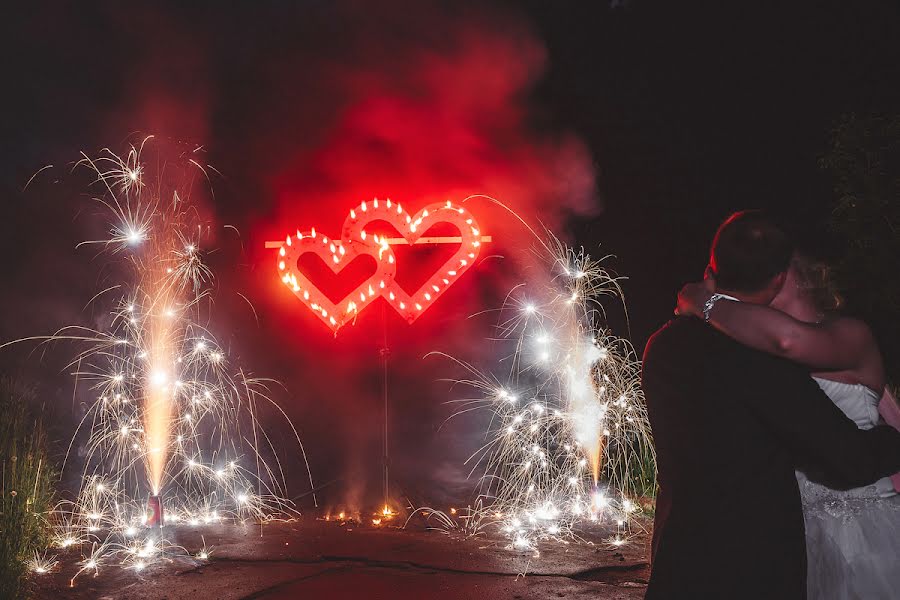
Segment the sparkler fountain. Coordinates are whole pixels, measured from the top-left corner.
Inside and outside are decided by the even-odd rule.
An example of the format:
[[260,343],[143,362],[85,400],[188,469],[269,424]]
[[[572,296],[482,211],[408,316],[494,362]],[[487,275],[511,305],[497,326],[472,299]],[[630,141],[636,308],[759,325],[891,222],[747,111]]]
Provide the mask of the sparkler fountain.
[[[578,537],[586,523],[614,524],[616,533],[607,540],[613,547],[625,543],[640,509],[639,498],[653,495],[655,486],[655,457],[639,379],[640,367],[631,344],[608,331],[602,297],[621,298],[618,280],[582,250],[570,249],[550,234],[547,242],[537,236],[544,268],[535,285],[521,284],[511,291],[501,312],[499,344],[509,349],[498,362],[502,369],[484,371],[451,357],[471,374],[461,382],[480,392],[477,397],[454,401],[460,406],[455,415],[484,408],[492,413],[490,429],[486,433],[486,443],[469,458],[473,473],[482,467],[474,505],[460,516],[468,533],[478,533],[495,526],[508,536],[512,548],[536,550],[539,541]],[[456,520],[437,514],[445,525],[456,526]]]
[[[110,238],[83,243],[99,246],[116,260],[111,264],[117,275],[124,268],[123,280],[97,294],[94,304],[115,293],[107,328],[66,327],[44,341],[74,341],[80,349],[71,364],[79,383],[88,383],[92,400],[69,448],[84,440],[86,449],[81,488],[75,500],[60,505],[53,517],[58,524],[58,547],[81,547],[83,556],[78,573],[96,573],[102,564],[117,564],[140,571],[155,557],[184,554],[163,527],[178,524],[196,528],[213,522],[279,519],[297,514],[286,497],[284,479],[275,451],[259,421],[261,404],[288,418],[268,396],[267,380],[255,378],[230,365],[226,354],[206,325],[213,274],[203,261],[200,243],[210,231],[190,193],[198,174],[206,175],[210,167],[199,164],[197,151],[155,160],[159,171],[150,173],[142,155],[152,138],[146,138],[123,158],[106,149],[96,158],[85,156],[75,166],[91,170],[100,193],[96,198],[113,216]],[[209,555],[205,549],[198,556],[202,561]],[[273,468],[265,458],[276,460]]]

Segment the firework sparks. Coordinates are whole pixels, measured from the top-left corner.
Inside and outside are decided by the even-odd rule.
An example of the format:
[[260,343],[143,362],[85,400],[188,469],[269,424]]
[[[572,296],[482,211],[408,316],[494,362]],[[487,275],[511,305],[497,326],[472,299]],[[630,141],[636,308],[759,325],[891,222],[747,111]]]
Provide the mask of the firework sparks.
[[[109,289],[122,293],[110,307],[108,327],[96,330],[69,326],[47,339],[75,341],[81,347],[71,364],[79,382],[87,384],[92,401],[71,444],[87,440],[81,488],[74,501],[61,503],[54,515],[58,525],[55,545],[61,548],[81,547],[83,557],[78,573],[96,573],[102,565],[114,564],[140,571],[165,554],[189,554],[149,529],[148,496],[156,497],[158,516],[165,501],[165,523],[197,527],[226,520],[268,519],[296,514],[286,496],[280,467],[271,468],[263,458],[276,455],[257,418],[260,404],[269,404],[285,416],[267,395],[267,380],[252,378],[230,364],[226,353],[205,325],[213,276],[202,260],[201,233],[206,229],[188,192],[200,167],[195,160],[153,161],[165,165],[165,172],[152,172],[142,158],[150,137],[121,158],[106,148],[95,159],[85,155],[75,166],[90,169],[101,192],[97,199],[112,214],[109,239],[84,242],[110,248],[123,281]],[[50,561],[34,557],[32,571],[49,570]],[[206,547],[196,555],[203,561],[210,556]],[[100,293],[95,302],[109,294]]]
[[498,362],[505,370],[484,372],[458,360],[472,376],[462,382],[480,391],[479,397],[460,400],[457,414],[483,408],[493,413],[486,444],[468,459],[474,470],[483,468],[475,504],[462,517],[470,534],[494,525],[507,535],[512,549],[535,550],[539,541],[574,536],[582,523],[603,522],[616,526],[616,535],[607,541],[612,547],[625,543],[639,509],[638,497],[652,495],[655,484],[655,458],[639,377],[639,364],[631,344],[608,331],[601,299],[605,296],[621,297],[620,286],[598,261],[581,251],[569,248],[550,235],[550,242],[541,244],[547,268],[545,280],[537,286],[518,286],[510,295],[499,324],[501,342],[513,349]]
[[59,564],[55,555],[48,557],[46,552],[42,553],[35,552],[32,558],[27,561],[26,565],[29,571],[37,575],[41,575],[55,571]]

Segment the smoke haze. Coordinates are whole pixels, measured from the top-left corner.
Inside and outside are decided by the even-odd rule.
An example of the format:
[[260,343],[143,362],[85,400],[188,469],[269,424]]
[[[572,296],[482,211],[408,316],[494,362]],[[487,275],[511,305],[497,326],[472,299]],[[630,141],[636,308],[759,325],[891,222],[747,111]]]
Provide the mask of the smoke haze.
[[[125,12],[113,4],[85,9],[61,3],[53,11],[28,15],[26,31],[53,40],[56,52],[41,47],[64,87],[103,74],[91,95],[57,107],[59,100],[41,96],[26,114],[40,114],[46,131],[25,143],[23,158],[34,166],[76,159],[78,150],[120,145],[152,133],[167,143],[204,143],[212,166],[215,196],[207,203],[214,216],[216,253],[207,256],[218,278],[211,328],[230,349],[231,357],[253,373],[279,380],[285,389],[275,394],[304,437],[315,477],[328,504],[360,509],[380,499],[382,347],[389,347],[390,438],[395,487],[416,501],[461,500],[472,486],[461,463],[477,446],[483,417],[463,417],[438,430],[453,409],[443,403],[464,393],[438,380],[459,375],[448,361],[423,356],[436,349],[476,363],[497,358],[493,345],[485,344],[497,315],[468,319],[474,313],[499,307],[505,294],[533,265],[530,234],[503,210],[484,199],[469,201],[484,233],[495,236],[479,263],[412,327],[376,303],[335,338],[277,279],[272,252],[263,243],[310,226],[335,236],[350,207],[372,197],[393,198],[413,213],[431,202],[483,194],[497,198],[531,224],[543,223],[560,234],[568,218],[600,212],[592,158],[576,135],[559,129],[532,96],[547,66],[547,53],[527,21],[512,11],[483,8],[477,3],[371,3],[347,1],[330,3],[255,3],[244,8],[253,18],[243,19],[240,10],[219,13],[201,8],[140,7]],[[29,222],[49,207],[55,241],[15,266],[10,281],[21,293],[3,298],[5,310],[19,312],[31,295],[46,304],[39,315],[3,325],[2,339],[43,333],[89,317],[80,310],[91,297],[99,267],[88,252],[72,252],[75,242],[98,233],[87,199],[73,199],[73,186],[59,187],[54,176],[35,180],[16,219]],[[441,250],[398,249],[405,285],[416,285],[444,258]],[[299,458],[286,429],[280,437],[297,494],[305,491]],[[48,272],[48,264],[64,266],[63,285],[33,284],[34,272]],[[81,31],[90,26],[108,31],[102,50]],[[365,264],[345,277],[364,276]],[[340,276],[321,285],[340,285]]]

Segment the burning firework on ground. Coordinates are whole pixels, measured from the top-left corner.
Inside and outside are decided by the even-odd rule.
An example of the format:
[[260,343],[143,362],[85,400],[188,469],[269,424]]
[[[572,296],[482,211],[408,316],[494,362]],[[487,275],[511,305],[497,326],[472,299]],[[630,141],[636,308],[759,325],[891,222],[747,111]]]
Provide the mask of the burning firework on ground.
[[640,382],[640,366],[631,344],[609,332],[601,299],[605,296],[621,298],[619,285],[598,260],[566,246],[551,236],[550,242],[540,242],[546,276],[537,288],[524,284],[511,291],[501,312],[499,344],[510,349],[487,373],[461,362],[472,376],[462,382],[478,390],[481,396],[457,401],[460,413],[485,409],[493,413],[485,444],[468,460],[473,472],[483,469],[474,506],[461,515],[471,533],[498,526],[517,549],[535,549],[539,541],[577,536],[581,526],[594,521],[616,527],[608,541],[612,546],[625,543],[641,507],[641,499],[653,495],[655,486],[655,458]]
[[[84,462],[80,489],[75,499],[60,505],[53,517],[58,526],[57,544],[60,548],[79,547],[83,551],[80,573],[95,573],[104,566],[117,565],[139,571],[161,556],[183,553],[166,534],[165,525],[199,526],[226,521],[260,520],[293,514],[279,467],[265,463],[275,454],[258,418],[259,408],[269,405],[280,411],[267,395],[267,380],[252,378],[233,365],[209,328],[209,297],[214,277],[203,261],[202,243],[209,231],[189,191],[208,170],[195,160],[196,151],[171,160],[154,157],[155,171],[141,158],[150,141],[149,137],[122,158],[107,149],[94,158],[86,156],[75,167],[92,171],[98,200],[112,218],[109,239],[90,242],[113,260],[112,271],[123,273],[122,280],[96,294],[94,305],[109,301],[108,325],[98,330],[75,326],[64,328],[48,340],[75,342],[80,350],[71,365],[81,388],[89,387],[90,403],[69,449],[83,443]],[[35,557],[34,572],[47,572],[54,563]]]

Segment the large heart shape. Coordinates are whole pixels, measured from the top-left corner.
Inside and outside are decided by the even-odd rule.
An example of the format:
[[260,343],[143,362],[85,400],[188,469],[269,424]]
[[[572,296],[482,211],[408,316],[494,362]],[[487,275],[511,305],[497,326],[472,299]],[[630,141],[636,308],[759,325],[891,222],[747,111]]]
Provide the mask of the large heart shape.
[[[390,247],[384,248],[376,244],[373,240],[348,243],[331,239],[312,230],[304,234],[298,230],[295,236],[288,236],[279,250],[278,268],[282,281],[329,327],[336,333],[343,325],[355,319],[358,312],[381,295],[382,291],[393,284],[396,268],[394,255]],[[368,254],[376,258],[376,271],[345,297],[334,303],[298,269],[298,262],[301,256],[308,253],[316,254],[337,274],[359,256]]]
[[[409,215],[400,204],[376,199],[351,210],[344,223],[340,240],[332,240],[314,231],[288,236],[279,249],[278,268],[282,280],[335,334],[345,324],[353,321],[358,313],[379,296],[384,297],[393,308],[411,323],[424,313],[476,260],[481,246],[480,230],[473,216],[462,207],[449,202],[428,205],[414,216]],[[385,221],[394,227],[408,244],[419,243],[423,233],[436,224],[447,223],[458,229],[461,235],[454,243],[461,241],[459,249],[414,293],[408,294],[395,280],[397,262],[390,244],[398,241],[366,232],[365,227],[374,221]],[[300,256],[307,253],[315,253],[337,274],[356,257],[367,254],[376,259],[376,272],[342,300],[334,303],[302,274],[297,267]],[[422,240],[427,243],[443,243],[444,238]]]
[[[410,295],[395,281],[382,292],[382,296],[411,324],[473,264],[479,253],[481,244],[481,234],[473,216],[462,207],[453,205],[450,201],[428,205],[414,216],[409,215],[400,204],[394,204],[390,200],[384,201],[373,200],[369,203],[362,202],[358,211],[353,209],[344,225],[342,239],[366,241],[372,237],[366,234],[365,226],[374,221],[384,221],[392,225],[404,238],[408,244],[415,244],[434,224],[449,223],[460,231],[461,243],[459,249],[433,273],[423,285]],[[376,240],[382,249],[390,248],[387,240]]]

